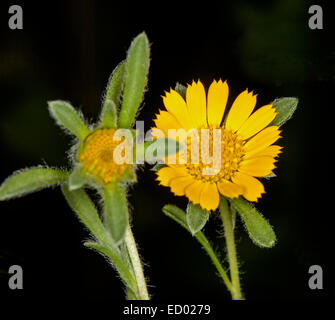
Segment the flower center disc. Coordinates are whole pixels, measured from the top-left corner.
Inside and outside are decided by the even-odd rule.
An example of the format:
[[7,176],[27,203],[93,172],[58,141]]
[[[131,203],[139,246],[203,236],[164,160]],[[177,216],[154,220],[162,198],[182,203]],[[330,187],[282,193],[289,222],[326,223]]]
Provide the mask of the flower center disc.
[[[189,174],[198,180],[205,182],[217,183],[224,179],[225,180],[230,180],[239,169],[239,165],[245,153],[243,147],[244,141],[239,138],[237,134],[228,129],[224,128],[215,129],[211,128],[206,128],[207,134],[201,133],[202,129],[198,129],[199,138],[199,142],[197,145],[200,149],[195,151],[199,153],[199,163],[192,163],[192,151],[194,155],[192,148],[197,144],[191,145],[190,139],[188,140],[187,147],[187,163],[186,168]],[[203,153],[201,149],[205,150]],[[214,148],[212,147],[215,142]]]
[[118,164],[114,161],[114,149],[124,140],[118,141],[114,141],[114,137],[115,129],[98,129],[87,137],[84,143],[83,149],[79,157],[79,160],[83,165],[87,172],[95,176],[107,184],[121,177],[130,167],[130,165],[126,163]]

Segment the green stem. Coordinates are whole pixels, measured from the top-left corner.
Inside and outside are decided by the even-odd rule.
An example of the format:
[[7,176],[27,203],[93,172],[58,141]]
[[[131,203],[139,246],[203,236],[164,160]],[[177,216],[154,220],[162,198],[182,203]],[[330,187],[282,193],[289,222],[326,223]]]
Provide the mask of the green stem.
[[144,275],[141,261],[138,252],[134,237],[129,224],[128,224],[125,235],[125,242],[127,246],[129,254],[130,259],[133,267],[138,288],[138,292],[140,299],[145,300],[150,300]]
[[231,292],[233,300],[243,300],[241,292],[239,274],[235,243],[234,234],[232,222],[232,217],[228,205],[227,200],[223,197],[221,197],[220,203],[219,207],[224,228],[228,255],[229,260],[231,280],[232,284],[232,288]]
[[[205,250],[216,268],[225,284],[231,293],[232,286],[229,278],[216,255],[210,243],[206,237],[203,232],[199,231],[194,236],[202,246]],[[186,221],[185,212],[179,208],[175,206],[171,205],[167,205],[163,207],[163,212],[169,217],[175,221],[188,231],[191,233]]]
[[229,278],[226,273],[212,248],[207,239],[202,232],[199,232],[195,234],[196,239],[197,239],[206,251],[208,255],[211,259],[213,263],[220,275],[225,284],[230,292],[232,293],[232,285]]

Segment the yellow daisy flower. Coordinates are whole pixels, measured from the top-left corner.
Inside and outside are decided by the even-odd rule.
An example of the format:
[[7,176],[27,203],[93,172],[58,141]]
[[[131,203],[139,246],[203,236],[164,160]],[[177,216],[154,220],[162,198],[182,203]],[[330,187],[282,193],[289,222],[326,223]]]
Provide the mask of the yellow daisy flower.
[[[218,81],[214,80],[209,88],[207,96],[203,85],[200,81],[188,85],[186,92],[186,101],[179,93],[172,89],[164,95],[163,100],[166,110],[159,113],[154,121],[157,129],[162,130],[167,136],[170,129],[178,129],[182,128],[186,130],[195,129],[199,132],[199,146],[204,142],[200,133],[201,129],[209,129],[209,147],[211,151],[213,146],[214,129],[220,129],[221,149],[220,154],[214,156],[220,157],[219,170],[214,174],[204,174],[204,169],[211,166],[206,159],[200,158],[199,163],[193,164],[188,153],[186,163],[169,164],[166,158],[166,165],[157,172],[157,179],[161,185],[168,186],[175,195],[185,196],[192,202],[209,211],[217,209],[219,202],[219,193],[229,198],[235,198],[241,195],[250,201],[257,201],[265,191],[262,183],[256,178],[267,176],[273,173],[275,159],[281,151],[281,147],[274,144],[280,136],[279,126],[268,126],[276,116],[275,108],[270,104],[260,107],[253,113],[256,103],[256,95],[246,90],[239,94],[233,103],[225,118],[224,117],[228,96],[229,88],[227,82]],[[187,142],[187,150],[190,150],[189,142]]]

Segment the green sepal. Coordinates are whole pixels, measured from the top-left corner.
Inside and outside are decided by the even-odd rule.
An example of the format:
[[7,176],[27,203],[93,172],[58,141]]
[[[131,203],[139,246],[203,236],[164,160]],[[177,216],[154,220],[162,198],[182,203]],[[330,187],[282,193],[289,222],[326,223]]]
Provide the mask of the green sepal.
[[68,180],[69,190],[72,191],[80,188],[84,186],[88,180],[88,178],[83,169],[83,165],[79,165],[75,167],[75,168],[71,173]]
[[59,126],[63,127],[76,136],[81,140],[84,140],[91,131],[87,128],[82,119],[75,109],[67,102],[59,100],[54,101],[49,101],[48,103],[50,115],[56,120],[56,122]]
[[144,160],[150,162],[155,162],[160,159],[162,162],[164,157],[175,154],[181,151],[184,147],[184,145],[172,139],[166,138],[159,138],[151,141],[147,141],[143,143],[134,145],[133,155],[134,157],[134,162]]
[[97,251],[103,255],[109,258],[118,272],[121,278],[125,284],[132,292],[135,297],[136,297],[137,286],[136,281],[133,275],[130,271],[126,264],[121,259],[119,254],[112,250],[107,246],[94,242],[90,241],[88,241],[83,244],[87,247]]
[[233,199],[229,199],[230,203],[236,210],[240,215],[245,225],[247,231],[250,237],[254,243],[262,247],[266,247],[268,248],[274,246],[276,241],[276,237],[274,232],[270,225],[258,211],[251,204],[241,197]]
[[0,187],[0,200],[5,200],[25,195],[26,194],[38,191],[44,188],[65,183],[68,177],[68,172],[63,171],[55,169],[46,168],[40,167],[36,167],[32,168],[29,168],[17,171],[7,178]]
[[125,84],[124,86],[122,102],[118,120],[118,127],[123,128],[130,128],[132,125],[138,109],[142,101],[147,82],[147,78],[149,67],[149,42],[145,33],[143,32],[134,39],[131,44],[127,55],[126,66]]
[[282,125],[291,118],[297,107],[298,103],[298,99],[293,97],[283,97],[285,98],[281,98],[274,100],[273,105],[273,106],[276,110],[277,114],[273,121],[271,122],[269,126],[280,126]]
[[116,182],[105,187],[104,192],[104,223],[107,229],[109,230],[114,241],[117,245],[121,244],[124,239],[125,234],[128,223],[128,211],[126,199],[124,192],[121,188]]
[[208,211],[201,208],[200,205],[189,202],[186,213],[186,221],[189,228],[192,234],[193,235],[200,231],[205,225],[208,220],[209,216],[209,212]]
[[175,86],[175,91],[178,92],[186,101],[186,93],[187,89],[186,86],[183,85],[177,82]]
[[100,127],[107,128],[116,128],[117,124],[117,109],[116,105],[113,100],[108,99],[106,100],[105,100],[103,109],[101,113],[101,123]]

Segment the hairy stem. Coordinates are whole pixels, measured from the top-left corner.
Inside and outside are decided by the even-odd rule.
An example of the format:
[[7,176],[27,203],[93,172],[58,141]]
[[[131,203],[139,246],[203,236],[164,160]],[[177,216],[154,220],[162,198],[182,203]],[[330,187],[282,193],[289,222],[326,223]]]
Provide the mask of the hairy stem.
[[213,249],[209,243],[207,239],[202,232],[198,232],[195,236],[197,239],[201,244],[206,251],[208,255],[211,259],[213,263],[220,275],[225,284],[230,292],[232,292],[232,285],[229,278],[226,273],[215,253]]
[[232,222],[232,217],[228,205],[227,200],[223,197],[221,197],[219,208],[224,228],[229,262],[232,287],[231,289],[232,299],[235,300],[243,300],[241,292],[239,274],[237,257],[236,253],[236,249],[234,236],[234,232]]
[[137,248],[131,228],[129,224],[128,224],[125,235],[125,241],[129,254],[130,259],[132,264],[137,284],[138,288],[138,290],[139,298],[143,300],[150,300],[150,299],[147,288],[146,281],[144,276],[142,264],[139,256]]

